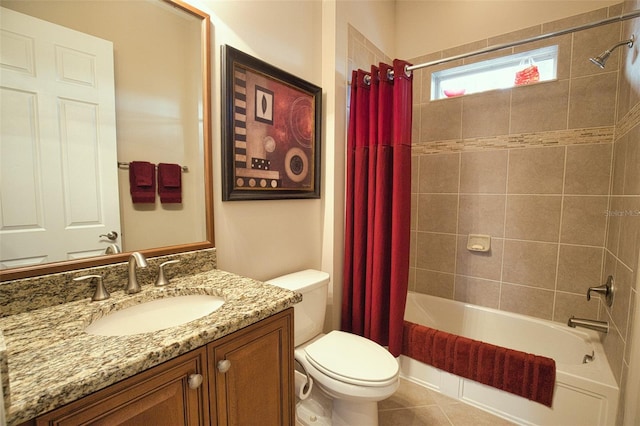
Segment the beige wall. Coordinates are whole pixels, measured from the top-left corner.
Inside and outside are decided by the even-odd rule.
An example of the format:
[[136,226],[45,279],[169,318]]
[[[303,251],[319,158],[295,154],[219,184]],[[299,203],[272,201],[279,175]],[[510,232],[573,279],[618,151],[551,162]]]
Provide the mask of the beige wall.
[[[222,203],[221,198],[221,146],[220,123],[221,94],[220,55],[221,45],[228,44],[284,70],[317,85],[322,85],[321,51],[322,43],[322,6],[320,2],[254,1],[195,1],[189,2],[211,15],[212,29],[212,101],[214,205],[215,235],[219,268],[257,279],[266,279],[282,274],[306,268],[320,268],[324,220],[321,200],[237,201]],[[322,197],[326,196],[326,186],[322,186]]]
[[[422,54],[446,49],[531,27],[534,31],[542,24],[620,3],[616,0],[555,0],[551,2],[546,0],[487,0],[483,1],[469,0],[441,1],[407,0],[398,0],[396,12],[396,56],[406,58],[416,57]],[[587,22],[595,21],[596,17],[584,16]]]
[[[259,279],[263,279],[305,268],[317,268],[330,272],[332,280],[328,311],[328,328],[337,327],[340,312],[332,307],[340,305],[343,241],[345,119],[347,59],[347,22],[355,22],[372,37],[391,50],[394,42],[394,7],[391,1],[370,2],[316,1],[307,2],[273,1],[195,1],[191,3],[212,15],[212,49],[215,59],[213,67],[214,189],[215,228],[218,251],[218,266],[222,269]],[[299,200],[222,202],[220,183],[220,121],[216,109],[220,103],[220,47],[223,43],[231,45],[300,77],[323,87],[322,199],[318,200]]]

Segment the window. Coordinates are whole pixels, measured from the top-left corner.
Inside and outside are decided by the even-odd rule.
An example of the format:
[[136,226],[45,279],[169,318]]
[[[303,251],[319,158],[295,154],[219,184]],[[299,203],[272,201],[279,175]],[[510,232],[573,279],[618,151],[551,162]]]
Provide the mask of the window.
[[558,46],[556,45],[539,49],[453,68],[432,73],[431,100],[482,92],[497,89],[515,87],[515,77],[517,72],[527,67],[532,61],[538,68],[540,76],[539,81],[547,81],[555,79],[557,75],[557,68]]

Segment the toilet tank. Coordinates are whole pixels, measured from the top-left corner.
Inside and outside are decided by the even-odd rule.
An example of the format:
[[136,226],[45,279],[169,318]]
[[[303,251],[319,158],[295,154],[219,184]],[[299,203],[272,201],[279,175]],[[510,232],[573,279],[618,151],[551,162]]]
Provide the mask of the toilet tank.
[[265,282],[273,285],[293,291],[301,293],[303,297],[302,301],[294,305],[294,339],[296,347],[321,333],[323,329],[329,280],[329,274],[325,272],[311,269],[309,269],[271,279]]

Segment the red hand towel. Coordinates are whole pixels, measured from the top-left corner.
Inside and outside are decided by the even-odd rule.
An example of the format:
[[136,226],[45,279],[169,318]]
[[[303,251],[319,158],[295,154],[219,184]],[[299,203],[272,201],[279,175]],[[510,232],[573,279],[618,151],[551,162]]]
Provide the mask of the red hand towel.
[[182,190],[181,185],[182,169],[180,165],[174,164],[160,163],[158,166],[158,193],[162,203],[182,203]]
[[155,177],[155,165],[148,162],[140,161],[134,161],[129,163],[129,171],[130,191],[133,203],[155,203],[155,194],[156,190]]

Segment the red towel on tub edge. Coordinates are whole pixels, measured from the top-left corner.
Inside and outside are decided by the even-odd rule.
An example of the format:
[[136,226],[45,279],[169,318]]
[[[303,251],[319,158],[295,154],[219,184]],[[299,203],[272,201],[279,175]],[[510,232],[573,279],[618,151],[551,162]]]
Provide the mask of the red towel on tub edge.
[[402,353],[414,359],[459,376],[518,395],[550,407],[552,406],[556,372],[555,363],[553,359],[497,346],[405,321],[404,326]]

